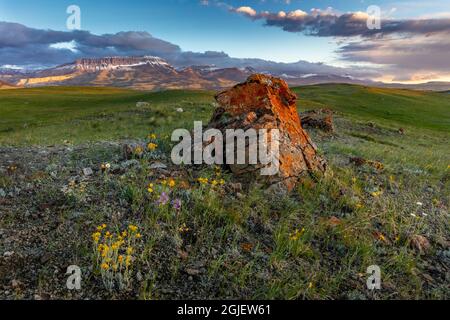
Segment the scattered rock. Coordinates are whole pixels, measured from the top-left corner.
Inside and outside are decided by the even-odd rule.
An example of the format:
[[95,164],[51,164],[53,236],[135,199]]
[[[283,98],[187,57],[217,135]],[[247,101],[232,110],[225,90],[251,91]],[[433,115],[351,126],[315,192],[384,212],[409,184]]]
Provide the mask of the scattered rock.
[[[253,129],[257,130],[266,129],[270,135],[270,129],[278,129],[280,134],[279,141],[279,169],[276,174],[263,176],[260,170],[269,168],[272,164],[266,165],[259,164],[255,165],[230,165],[231,170],[235,176],[252,182],[261,182],[269,186],[270,191],[283,193],[292,190],[298,182],[302,175],[314,172],[326,172],[326,162],[317,153],[317,148],[308,135],[302,128],[297,110],[296,101],[297,97],[289,88],[286,82],[280,79],[260,74],[256,74],[249,77],[246,82],[237,85],[230,90],[219,93],[216,97],[219,106],[215,111],[208,127],[221,130],[224,135],[227,129]],[[246,146],[246,153],[254,152],[251,146]],[[269,149],[272,143],[268,141]]]
[[83,171],[84,176],[89,176],[93,175],[93,171],[92,168],[87,167],[89,168],[84,168]]
[[129,169],[133,167],[139,167],[140,165],[139,161],[135,159],[131,160],[128,160],[121,163],[121,167],[124,169]]
[[188,275],[193,276],[199,275],[201,273],[200,270],[195,269],[191,268],[188,268],[185,270]]
[[0,198],[2,198],[6,197],[7,194],[6,193],[4,190],[5,189],[0,188]]
[[136,105],[137,108],[149,107],[151,105],[147,102],[137,102]]
[[228,187],[233,193],[237,193],[242,191],[243,189],[242,184],[240,183],[230,183],[228,186]]
[[430,250],[431,246],[431,245],[427,238],[421,235],[414,235],[411,239],[411,246],[422,254],[426,253]]
[[158,162],[153,163],[149,168],[152,170],[167,169],[168,167],[164,163]]
[[11,287],[14,289],[18,289],[22,287],[23,285],[23,283],[21,281],[14,279],[11,282]]
[[335,227],[341,224],[342,221],[338,218],[334,216],[330,218],[327,222],[327,224],[331,227]]
[[8,257],[12,257],[10,256],[14,255],[14,251],[7,251],[2,255],[7,258]]
[[320,109],[314,110],[304,112],[300,114],[301,123],[303,128],[314,128],[322,130],[329,133],[333,133],[335,130],[333,120],[333,111],[329,109]]
[[384,165],[381,162],[369,160],[359,157],[351,157],[350,159],[350,163],[354,165],[360,167],[358,166],[368,165],[380,171],[384,169]]
[[76,220],[80,218],[86,214],[83,212],[74,212],[70,214],[69,219],[74,220]]

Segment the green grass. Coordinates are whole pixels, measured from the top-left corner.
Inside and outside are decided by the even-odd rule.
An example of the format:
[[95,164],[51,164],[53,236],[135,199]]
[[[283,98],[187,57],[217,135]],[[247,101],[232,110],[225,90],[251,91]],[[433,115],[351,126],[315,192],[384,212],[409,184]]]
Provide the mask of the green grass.
[[[50,87],[44,88],[9,90],[0,90],[0,145],[59,144],[66,140],[74,143],[131,138],[144,135],[149,129],[156,130],[162,126],[167,131],[177,127],[191,127],[194,120],[208,121],[212,111],[213,92],[189,91],[170,91],[151,93],[145,93],[128,90],[107,88]],[[313,108],[328,107],[354,119],[372,121],[391,127],[401,127],[446,132],[450,126],[450,98],[449,94],[390,89],[382,89],[348,85],[322,85],[294,88],[299,97],[299,109],[303,110]],[[150,108],[136,108],[137,101],[145,101],[150,103]],[[181,115],[176,112],[179,106],[186,111]]]
[[[206,298],[285,299],[408,299],[427,298],[448,299],[450,295],[446,281],[442,255],[450,242],[448,211],[450,199],[450,98],[448,94],[389,89],[379,89],[347,85],[320,85],[293,89],[299,96],[299,110],[327,107],[335,111],[336,134],[330,135],[311,129],[310,134],[329,164],[328,175],[317,181],[305,179],[291,195],[282,198],[268,196],[258,187],[240,193],[198,186],[197,177],[214,177],[214,168],[197,169],[174,167],[166,174],[188,182],[191,187],[174,192],[183,200],[183,210],[178,214],[155,207],[146,190],[150,180],[157,185],[159,176],[149,169],[149,160],[139,160],[140,166],[118,174],[97,174],[86,182],[86,191],[67,196],[58,191],[84,166],[98,167],[105,161],[117,166],[122,161],[119,146],[91,145],[85,142],[143,139],[151,132],[158,132],[158,145],[168,154],[170,144],[165,137],[176,127],[191,128],[194,120],[208,121],[213,111],[213,92],[177,91],[146,93],[115,89],[89,88],[53,88],[0,91],[0,145],[37,145],[62,144],[66,139],[84,149],[68,151],[70,156],[59,160],[63,167],[55,178],[48,174],[53,168],[46,164],[46,171],[28,175],[8,174],[0,177],[0,188],[13,191],[16,185],[32,183],[35,191],[1,217],[0,227],[21,226],[22,208],[32,211],[44,204],[53,206],[51,213],[62,212],[57,224],[71,232],[40,235],[53,238],[53,246],[78,257],[85,266],[91,263],[90,233],[96,225],[106,222],[114,229],[122,229],[129,221],[139,225],[144,236],[141,254],[137,257],[136,266],[144,276],[145,281],[133,285],[133,294],[144,299]],[[374,264],[381,266],[383,291],[370,292],[365,288],[367,267]],[[409,245],[414,235],[424,235],[433,246],[428,254],[421,255]],[[354,156],[382,162],[385,168],[379,171],[369,166],[356,167],[348,162]],[[92,276],[82,287],[92,292],[100,291],[98,278]],[[130,298],[127,294],[104,292],[102,298]],[[79,221],[67,220],[74,212],[86,212]],[[186,268],[200,269],[189,281]],[[52,274],[43,273],[42,283],[51,283]],[[137,101],[149,101],[150,107],[136,108]],[[178,230],[185,223],[191,231],[183,233]],[[228,184],[234,182],[230,174],[224,174]],[[333,216],[340,224],[332,226],[329,222]],[[405,135],[398,134],[399,128],[405,128]],[[67,260],[60,260],[59,265],[67,265]],[[111,218],[120,212],[123,218]],[[431,284],[424,275],[434,278]],[[185,113],[175,112],[181,106]],[[74,238],[87,240],[75,243]],[[301,236],[292,240],[297,231]]]
[[[168,129],[188,126],[195,115],[201,115],[199,120],[208,120],[201,117],[207,115],[206,111],[211,111],[212,93],[191,91],[177,91],[150,93],[145,93],[127,90],[104,88],[69,88],[51,87],[34,89],[4,90],[0,92],[0,144],[17,145],[38,145],[61,144],[66,140],[74,143],[131,138],[144,135],[150,129],[156,132],[158,127],[164,127]],[[136,103],[141,101],[150,103],[150,107],[137,108]],[[176,111],[181,106],[185,111],[182,118]]]
[[408,90],[375,88],[352,85],[338,85],[331,84],[296,88],[294,90],[300,98],[299,104],[302,108],[315,107],[328,107],[334,110],[362,119],[401,126],[407,126],[448,132],[450,127],[450,97],[444,93],[414,91]]

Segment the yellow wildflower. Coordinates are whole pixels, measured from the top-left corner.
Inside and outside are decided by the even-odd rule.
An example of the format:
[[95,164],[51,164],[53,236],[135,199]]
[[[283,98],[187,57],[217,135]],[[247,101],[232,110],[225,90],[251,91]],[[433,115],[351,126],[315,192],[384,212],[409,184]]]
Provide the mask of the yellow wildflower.
[[218,181],[214,180],[212,181],[211,182],[212,187],[213,186],[217,186],[219,184]]
[[109,270],[109,265],[107,263],[103,263],[101,266],[102,269],[105,270]]
[[171,179],[170,178],[168,185],[169,183],[169,187],[171,188],[175,187],[176,183],[175,180]]
[[305,230],[304,227],[301,231],[297,229],[298,230],[296,230],[292,233],[290,234],[289,239],[292,241],[296,241],[300,239],[300,237],[304,234]]
[[132,261],[132,257],[131,255],[127,255],[125,262],[126,267],[129,267],[130,266]]
[[98,243],[100,239],[101,235],[101,233],[99,232],[97,232],[93,234],[92,237],[94,242]]
[[134,153],[138,155],[141,155],[143,152],[143,148],[141,146],[137,146],[134,150]]
[[128,247],[126,251],[127,255],[131,255],[133,252],[133,248],[132,247]]
[[149,143],[147,146],[150,151],[153,151],[157,149],[158,147],[158,145],[154,143]]
[[375,191],[377,192],[372,192],[371,195],[376,198],[376,197],[380,197],[378,196],[382,195],[383,192],[381,191]]
[[157,139],[157,135],[155,134],[150,134],[149,133],[148,138],[152,140],[156,140]]
[[142,236],[139,232],[138,234],[137,232],[136,237],[138,239],[142,238]]
[[138,227],[133,225],[130,225],[129,228],[130,231],[134,233],[138,230]]
[[119,255],[118,258],[119,265],[120,264],[122,264],[123,260],[123,255]]

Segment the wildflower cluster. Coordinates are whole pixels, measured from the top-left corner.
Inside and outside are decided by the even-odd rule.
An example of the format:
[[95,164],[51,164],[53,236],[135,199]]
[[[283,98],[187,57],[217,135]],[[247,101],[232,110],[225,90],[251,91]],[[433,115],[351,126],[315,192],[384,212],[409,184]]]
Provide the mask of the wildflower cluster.
[[17,166],[15,165],[11,165],[7,167],[7,170],[9,173],[13,173],[17,170]]
[[149,134],[147,138],[148,138],[149,142],[147,145],[147,149],[150,151],[154,151],[158,148],[158,144],[156,143],[157,137],[157,135],[155,134]]
[[190,231],[190,228],[187,227],[186,223],[183,223],[178,229],[179,232],[182,233],[186,233]]
[[197,182],[202,186],[210,186],[215,187],[220,185],[221,186],[225,185],[225,181],[222,177],[222,172],[220,167],[219,166],[215,166],[214,168],[215,174],[214,178],[201,177],[197,179]]
[[78,198],[82,198],[85,195],[86,191],[87,183],[85,182],[78,182],[74,180],[70,180],[72,181],[69,181],[68,185],[64,186],[61,190],[65,195],[67,195]]
[[133,154],[136,156],[141,157],[144,152],[144,148],[143,150],[142,146],[136,146],[133,150]]
[[142,238],[137,226],[129,224],[128,229],[114,234],[106,230],[107,226],[104,224],[97,227],[92,235],[94,254],[96,264],[99,269],[106,288],[110,291],[117,286],[120,290],[130,285],[132,267],[136,259],[136,247],[138,240]]
[[304,234],[306,230],[305,229],[305,228],[300,229],[302,230],[297,229],[292,233],[289,235],[289,239],[292,241],[298,241]]
[[147,187],[147,191],[151,200],[155,202],[153,203],[160,209],[167,207],[170,204],[173,209],[177,212],[180,212],[182,208],[182,203],[181,199],[174,197],[177,187],[177,182],[172,178],[168,178],[170,179],[165,179],[161,180],[157,183],[149,183]]
[[214,187],[220,185],[225,185],[225,180],[223,179],[218,179],[220,180],[215,179],[203,178],[199,178],[197,179],[198,183],[202,186],[206,186],[209,185]]
[[100,166],[101,171],[103,172],[107,172],[111,167],[112,166],[108,163],[102,163]]

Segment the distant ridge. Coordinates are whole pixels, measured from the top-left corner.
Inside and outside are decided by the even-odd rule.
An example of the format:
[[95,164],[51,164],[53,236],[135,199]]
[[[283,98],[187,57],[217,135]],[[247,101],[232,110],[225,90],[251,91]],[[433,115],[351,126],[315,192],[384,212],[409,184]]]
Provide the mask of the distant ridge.
[[119,57],[85,58],[66,64],[51,68],[35,71],[0,69],[0,80],[4,83],[0,86],[4,88],[47,86],[105,86],[143,90],[186,89],[202,89],[213,90],[226,88],[244,81],[250,75],[254,73],[264,73],[285,79],[290,86],[299,86],[331,83],[354,84],[378,87],[399,88],[420,90],[441,91],[450,90],[450,82],[433,82],[411,85],[407,84],[374,82],[366,79],[360,79],[347,75],[323,74],[278,74],[246,67],[240,68],[235,67],[221,68],[212,65],[192,66],[178,69],[160,57],[150,56],[140,57]]
[[17,88],[17,86],[10,84],[6,82],[0,80],[0,90],[3,89],[12,89]]

